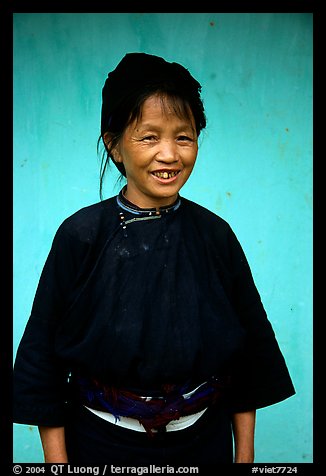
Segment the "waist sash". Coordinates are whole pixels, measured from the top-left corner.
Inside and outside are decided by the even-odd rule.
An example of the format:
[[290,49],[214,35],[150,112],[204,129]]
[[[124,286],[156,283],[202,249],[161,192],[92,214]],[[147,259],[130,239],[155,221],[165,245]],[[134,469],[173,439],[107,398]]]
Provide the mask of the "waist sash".
[[152,397],[142,396],[127,390],[104,384],[95,379],[88,379],[83,377],[77,380],[78,384],[80,399],[82,404],[92,409],[111,413],[117,422],[122,417],[127,417],[135,419],[141,424],[149,435],[153,435],[153,431],[165,431],[166,425],[173,421],[185,416],[196,414],[204,410],[209,406],[220,400],[227,386],[227,379],[220,379],[213,377],[200,385],[193,390],[187,392],[187,386],[167,385],[162,385],[162,395],[158,397]]

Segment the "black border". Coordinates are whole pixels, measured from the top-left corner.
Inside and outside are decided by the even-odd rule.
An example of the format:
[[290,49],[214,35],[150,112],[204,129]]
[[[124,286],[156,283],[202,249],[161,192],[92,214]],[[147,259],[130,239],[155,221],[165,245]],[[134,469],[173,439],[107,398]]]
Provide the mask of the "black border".
[[[0,377],[1,433],[3,437],[1,441],[1,466],[6,467],[8,461],[9,474],[12,474],[13,455],[12,436],[12,374],[13,338],[12,317],[13,277],[12,266],[13,248],[12,244],[13,232],[12,204],[13,190],[12,162],[13,152],[12,144],[13,128],[13,47],[12,43],[13,33],[13,13],[128,13],[120,10],[112,11],[113,3],[119,3],[107,0],[106,2],[89,2],[89,9],[85,3],[76,1],[36,2],[21,1],[4,2],[0,3],[1,67],[2,96],[1,107],[2,118],[1,127],[2,146],[1,175],[2,180],[0,185],[2,210],[4,221],[2,226],[1,241],[5,264],[1,288],[2,292],[2,323],[0,347],[1,351],[0,364]],[[215,6],[220,13],[309,13],[313,14],[314,30],[314,73],[316,69],[318,44],[323,40],[320,38],[322,14],[314,1],[278,1],[269,2],[264,0],[256,1],[230,1],[219,1]],[[322,396],[321,379],[319,375],[321,363],[318,353],[318,336],[322,335],[322,329],[318,328],[320,322],[314,311],[314,412],[314,426],[313,463],[292,463],[288,466],[298,466],[297,475],[306,474],[319,474],[323,459],[321,444],[323,429],[321,420],[323,413],[317,411],[319,400]],[[153,10],[154,2],[135,2],[132,7],[138,13],[205,13],[192,8],[199,6],[186,3],[179,6],[175,3],[169,6],[165,3],[157,5],[158,11]],[[318,220],[318,214],[314,213],[314,251],[313,255],[314,267],[314,309],[318,310],[317,303],[320,282],[318,266],[321,262],[318,245],[323,236]],[[318,187],[322,174],[316,173],[319,164],[316,155],[316,139],[318,135],[317,107],[314,101],[314,202],[319,207],[322,202]],[[251,465],[233,465],[218,472],[212,468],[204,468],[199,474],[216,474],[251,474]],[[319,84],[319,76],[314,74],[314,92]],[[259,467],[277,467],[273,464],[254,464]],[[206,12],[211,12],[213,5],[210,1],[206,8]],[[160,12],[163,6],[168,7],[168,12]],[[185,12],[185,6],[191,7],[190,11]],[[200,6],[202,9],[206,6],[200,1]],[[110,12],[104,11],[109,7]]]

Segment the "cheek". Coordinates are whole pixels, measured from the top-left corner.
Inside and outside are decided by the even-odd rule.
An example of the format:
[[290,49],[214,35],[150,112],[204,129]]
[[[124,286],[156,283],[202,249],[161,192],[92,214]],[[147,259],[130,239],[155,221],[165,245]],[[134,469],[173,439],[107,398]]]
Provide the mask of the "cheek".
[[136,154],[129,155],[125,156],[124,165],[126,170],[127,176],[132,177],[135,179],[142,177],[144,178],[147,173],[149,168],[151,164],[151,160],[146,160],[142,154]]
[[187,180],[192,173],[194,168],[195,163],[193,162],[187,166],[186,169],[186,174]]
[[189,151],[189,153],[184,155],[183,160],[183,162],[184,166],[190,168],[190,169],[194,167],[197,157],[197,149],[194,151]]
[[119,153],[120,151],[120,158],[124,165],[126,170],[133,170],[137,169],[141,166],[141,162],[139,159],[140,155],[131,147],[121,147]]
[[183,162],[184,171],[183,172],[184,183],[186,182],[192,173],[195,165],[196,159],[196,155],[194,155],[186,161]]

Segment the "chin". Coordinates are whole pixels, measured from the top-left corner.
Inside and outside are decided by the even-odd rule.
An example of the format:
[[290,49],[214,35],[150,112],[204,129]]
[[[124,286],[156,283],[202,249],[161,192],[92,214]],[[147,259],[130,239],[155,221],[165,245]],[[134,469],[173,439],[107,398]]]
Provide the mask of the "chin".
[[153,193],[153,197],[160,199],[160,198],[165,199],[171,199],[175,198],[178,194],[179,192],[179,188],[172,191],[168,191],[158,192],[154,194]]

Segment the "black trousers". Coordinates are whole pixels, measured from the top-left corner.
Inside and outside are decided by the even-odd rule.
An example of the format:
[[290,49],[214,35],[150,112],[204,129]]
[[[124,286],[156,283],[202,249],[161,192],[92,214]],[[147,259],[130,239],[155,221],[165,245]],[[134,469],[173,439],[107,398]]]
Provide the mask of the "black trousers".
[[211,465],[233,462],[233,449],[231,423],[228,413],[222,408],[216,406],[208,409],[192,426],[178,431],[158,433],[151,437],[145,433],[127,429],[106,421],[95,415],[86,408],[80,406],[71,408],[66,427],[66,443],[69,463],[76,464],[114,464],[122,466],[137,466],[154,464],[159,465],[183,466],[196,465]]

